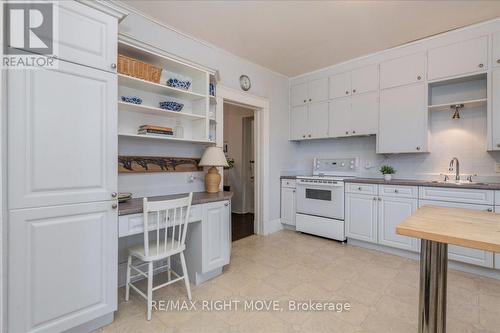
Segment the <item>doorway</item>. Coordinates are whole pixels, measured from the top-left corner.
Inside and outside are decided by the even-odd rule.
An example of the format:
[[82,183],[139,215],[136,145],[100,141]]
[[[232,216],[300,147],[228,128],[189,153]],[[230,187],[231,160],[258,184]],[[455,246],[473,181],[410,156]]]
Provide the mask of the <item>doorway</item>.
[[230,165],[224,172],[224,190],[233,192],[232,205],[232,240],[235,241],[249,236],[254,234],[254,225],[255,217],[254,213],[255,193],[255,144],[254,135],[255,131],[254,110],[247,107],[226,103],[223,104],[224,118],[223,148]]

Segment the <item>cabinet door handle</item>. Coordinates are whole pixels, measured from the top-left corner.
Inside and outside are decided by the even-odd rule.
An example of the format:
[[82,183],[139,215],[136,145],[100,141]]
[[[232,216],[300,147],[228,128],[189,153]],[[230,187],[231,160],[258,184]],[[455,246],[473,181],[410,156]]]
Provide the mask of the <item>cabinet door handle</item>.
[[308,100],[303,100],[304,103],[308,102],[306,101]]
[[346,95],[349,94],[349,91],[346,90],[345,94],[346,92]]
[[116,192],[112,192],[111,195],[112,198],[114,198],[118,195],[117,194]]
[[344,133],[347,135],[350,133],[347,131]]
[[358,187],[358,190],[361,191],[362,189],[362,187]]
[[224,206],[227,206],[225,207],[229,206],[229,203],[225,203]]
[[488,208],[487,211],[489,212],[493,212],[493,209],[492,208]]
[[309,134],[308,137],[311,138],[311,134]]
[[310,97],[309,101],[311,102],[312,100]]
[[353,130],[352,133],[355,134],[357,132]]
[[421,76],[419,76],[421,75],[417,76],[417,80],[421,80]]
[[307,136],[303,135],[301,136],[304,138]]
[[373,201],[376,201],[378,199],[375,197],[373,197]]
[[500,143],[495,146],[500,147]]
[[378,201],[382,201],[382,198],[380,197],[378,197]]
[[395,193],[399,193],[399,192],[396,188],[394,191]]
[[112,63],[111,66],[112,69],[116,69],[117,65],[114,63]]
[[293,190],[293,193],[297,192],[295,191],[297,190]]
[[353,89],[353,93],[356,93],[356,89]]
[[115,203],[113,203],[111,207],[113,208],[111,209],[115,209],[119,206]]
[[480,68],[483,68],[484,67],[483,63],[481,63],[477,66]]
[[500,59],[497,59],[496,62],[500,64]]
[[418,151],[421,149],[420,146],[417,146],[416,149]]

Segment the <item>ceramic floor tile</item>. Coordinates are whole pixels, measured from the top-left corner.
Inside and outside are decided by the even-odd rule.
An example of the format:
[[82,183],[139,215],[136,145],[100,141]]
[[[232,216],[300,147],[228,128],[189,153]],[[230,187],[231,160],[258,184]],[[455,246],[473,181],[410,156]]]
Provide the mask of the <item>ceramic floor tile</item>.
[[[130,302],[124,303],[124,288],[120,288],[118,294],[118,309],[113,323],[97,331],[101,333],[171,333],[201,333],[205,332],[236,333],[326,332],[331,333],[397,333],[416,332],[417,326],[419,271],[418,261],[398,257],[292,231],[282,231],[266,237],[255,235],[233,242],[231,264],[225,267],[223,274],[199,286],[190,285],[197,307],[188,311],[154,310],[151,322],[146,320],[146,301],[132,290]],[[448,285],[448,333],[500,333],[500,281],[450,270]],[[288,302],[310,300],[349,303],[352,309],[341,313],[325,311],[289,311]],[[153,294],[156,301],[187,301],[184,283],[177,283],[158,290]],[[276,300],[279,304],[280,311],[261,311],[245,309],[243,304],[257,300]],[[222,302],[230,300],[239,303],[238,310],[212,311],[202,308],[203,301],[218,301]],[[155,284],[165,281],[166,273],[155,277]],[[137,285],[144,291],[147,282],[141,280]]]

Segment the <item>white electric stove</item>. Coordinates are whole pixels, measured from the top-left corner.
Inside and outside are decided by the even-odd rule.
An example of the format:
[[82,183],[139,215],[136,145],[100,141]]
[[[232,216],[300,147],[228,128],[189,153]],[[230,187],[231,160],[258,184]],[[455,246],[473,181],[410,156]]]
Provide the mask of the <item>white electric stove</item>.
[[313,176],[301,176],[297,177],[296,217],[296,230],[341,241],[346,241],[344,226],[344,179],[357,176],[358,169],[358,158],[325,159],[315,158],[313,162]]

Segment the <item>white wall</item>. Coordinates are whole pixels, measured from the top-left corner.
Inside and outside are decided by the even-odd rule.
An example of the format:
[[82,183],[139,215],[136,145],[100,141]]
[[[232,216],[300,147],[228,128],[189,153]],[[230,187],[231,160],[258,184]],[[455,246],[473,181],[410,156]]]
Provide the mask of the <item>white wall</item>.
[[[239,78],[242,73],[249,76],[252,82],[252,87],[248,93],[270,99],[270,157],[270,220],[278,219],[280,214],[279,208],[280,192],[279,178],[281,170],[286,169],[289,163],[293,158],[296,144],[288,142],[288,105],[289,83],[288,78],[235,56],[225,51],[189,37],[145,18],[132,12],[120,25],[120,32],[130,34],[136,38],[161,48],[175,55],[214,69],[218,70],[220,74],[221,84],[228,87],[239,89]],[[160,187],[156,187],[154,191],[169,191],[172,183],[176,189],[200,189],[199,184],[193,185],[183,182],[182,175],[168,174],[153,176],[149,174],[140,176],[119,175],[119,191],[135,189],[134,194],[142,193],[138,188],[140,183],[151,184],[163,183]],[[120,141],[119,153],[127,152],[140,149],[139,147],[129,148],[129,142]],[[169,153],[169,149],[176,145],[168,143],[165,147],[164,153]],[[187,156],[195,156],[197,148],[193,148],[192,154]],[[142,191],[147,191],[145,186]]]
[[235,163],[232,169],[224,171],[224,177],[225,181],[224,185],[231,185],[231,190],[234,194],[231,204],[233,212],[240,213],[245,213],[245,203],[244,186],[245,180],[243,177],[243,168],[247,166],[243,165],[243,117],[253,116],[254,112],[253,110],[235,106],[228,104],[224,104],[224,144],[228,144],[228,157],[234,159]]

